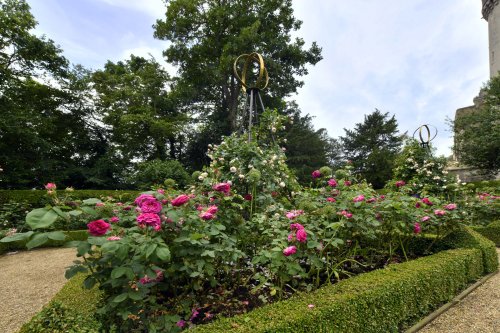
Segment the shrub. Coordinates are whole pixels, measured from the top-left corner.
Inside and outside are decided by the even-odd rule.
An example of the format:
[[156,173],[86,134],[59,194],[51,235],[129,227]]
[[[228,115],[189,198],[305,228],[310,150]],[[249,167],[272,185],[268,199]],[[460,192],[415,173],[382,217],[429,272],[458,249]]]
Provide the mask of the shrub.
[[150,161],[142,162],[137,165],[137,170],[130,177],[129,181],[139,188],[142,189],[149,189],[151,186],[163,184],[166,179],[172,179],[176,182],[178,186],[182,188],[190,182],[190,177],[181,163],[176,160],[154,160]]
[[[63,232],[66,236],[65,240],[60,241],[54,240],[48,240],[42,247],[59,247],[64,246],[67,242],[74,241],[83,241],[88,238],[88,234],[87,230],[80,230],[78,231],[67,231]],[[26,248],[27,239],[20,240],[13,242],[0,242],[0,255],[10,251],[25,250]]]
[[494,242],[497,247],[500,247],[500,220],[498,220],[491,223],[485,227],[478,226],[470,228],[472,229],[480,234],[484,237]]

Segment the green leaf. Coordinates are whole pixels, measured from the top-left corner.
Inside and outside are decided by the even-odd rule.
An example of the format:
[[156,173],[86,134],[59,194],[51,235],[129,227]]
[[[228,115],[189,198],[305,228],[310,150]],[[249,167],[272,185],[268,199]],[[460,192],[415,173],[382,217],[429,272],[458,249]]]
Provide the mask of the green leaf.
[[78,216],[82,214],[83,212],[80,210],[71,210],[73,211],[69,211],[68,214],[72,216]]
[[106,238],[102,237],[89,237],[87,241],[88,241],[89,244],[100,246],[102,245],[106,242]]
[[27,231],[29,232],[21,233],[17,233],[13,235],[5,237],[1,239],[0,238],[0,242],[5,243],[13,242],[27,239],[28,238],[35,232],[32,231]]
[[74,276],[78,273],[85,273],[89,270],[85,267],[80,265],[75,265],[77,266],[72,266],[67,269],[65,273],[65,278],[68,279],[69,279]]
[[149,258],[151,254],[155,251],[158,245],[156,244],[151,244],[146,247],[145,255],[146,253],[146,258]]
[[61,217],[65,219],[67,219],[69,217],[67,213],[63,212],[59,207],[55,206],[53,208],[52,206],[52,211],[53,209],[56,213],[57,214]]
[[117,251],[119,249],[120,245],[115,241],[110,241],[103,244],[101,250],[102,248],[103,253],[113,253]]
[[47,228],[51,226],[58,218],[58,214],[52,209],[43,208],[39,208],[33,210],[27,214],[26,218],[26,222],[32,229]]
[[93,208],[85,206],[82,206],[81,209],[84,213],[94,216],[97,216],[98,214]]
[[166,247],[158,247],[156,250],[156,255],[159,259],[163,261],[167,261],[170,260],[170,252],[168,248]]
[[84,281],[84,283],[83,284],[86,289],[91,289],[97,282],[95,278],[91,276],[88,276]]
[[53,231],[55,232],[50,232],[47,234],[48,238],[53,240],[60,241],[64,241],[66,239],[66,235],[63,232],[59,231]]
[[113,269],[111,273],[111,278],[115,279],[119,278],[127,273],[127,268],[125,267],[117,267]]
[[201,256],[203,257],[204,256],[208,256],[214,258],[215,256],[215,251],[208,250],[204,250],[206,251],[202,252]]
[[130,299],[138,301],[143,299],[143,294],[139,292],[130,292],[129,291],[128,296]]
[[26,245],[27,248],[30,249],[37,247],[47,242],[48,240],[48,234],[46,233],[41,233],[39,234],[35,234],[35,235]]
[[103,202],[99,199],[95,198],[88,198],[90,199],[86,199],[82,201],[83,204],[88,205],[97,205],[95,204],[100,203]]
[[87,243],[89,242],[82,241],[77,247],[77,256],[82,256],[88,252],[91,248],[91,244]]
[[123,293],[117,296],[113,299],[113,302],[118,303],[122,302],[127,299],[128,295],[128,293]]

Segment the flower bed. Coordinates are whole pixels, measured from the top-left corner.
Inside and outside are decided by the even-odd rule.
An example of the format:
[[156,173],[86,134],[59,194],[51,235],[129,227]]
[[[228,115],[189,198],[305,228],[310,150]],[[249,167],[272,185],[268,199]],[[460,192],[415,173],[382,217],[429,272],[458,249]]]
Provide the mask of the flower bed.
[[[468,229],[452,234],[435,246],[444,249],[457,246],[457,249],[445,250],[436,254],[399,264],[392,264],[385,268],[342,281],[336,284],[323,287],[314,292],[297,294],[290,299],[256,309],[248,313],[230,318],[221,319],[209,324],[195,327],[192,331],[197,333],[240,332],[345,332],[362,333],[397,332],[402,328],[407,327],[452,298],[469,284],[480,277],[497,269],[497,259],[494,244]],[[54,333],[64,332],[64,328],[75,320],[74,314],[83,309],[95,309],[100,296],[95,292],[89,299],[89,292],[81,287],[82,276],[70,280],[67,285],[43,311],[32,319],[25,327],[36,327],[36,323],[42,322],[52,327]],[[80,332],[98,332],[94,316],[86,316],[88,326],[80,326]],[[61,302],[61,295],[70,296],[71,302]],[[412,246],[427,245],[431,239],[426,242],[421,242]],[[41,330],[22,331],[20,332],[44,332]],[[77,321],[80,325],[85,321]]]

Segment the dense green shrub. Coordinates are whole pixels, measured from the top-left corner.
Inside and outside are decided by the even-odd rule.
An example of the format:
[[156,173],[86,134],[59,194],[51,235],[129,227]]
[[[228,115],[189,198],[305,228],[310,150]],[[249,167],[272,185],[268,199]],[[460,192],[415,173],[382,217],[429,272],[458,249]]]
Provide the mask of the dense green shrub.
[[95,319],[94,314],[101,295],[97,288],[89,289],[82,288],[82,283],[86,275],[80,274],[71,279],[54,297],[52,301],[46,306],[26,324],[24,324],[19,333],[43,333],[47,332],[56,333],[99,333],[102,325]]
[[[66,238],[64,241],[50,240],[45,243],[42,247],[59,247],[63,246],[66,242],[73,241],[82,241],[88,238],[88,230],[79,230],[77,231],[65,231]],[[26,246],[27,240],[21,240],[14,242],[0,242],[0,255],[9,251],[26,250]]]
[[137,170],[129,176],[129,181],[140,189],[148,189],[153,185],[163,184],[166,179],[172,179],[176,182],[178,186],[182,188],[188,184],[191,178],[181,163],[176,160],[168,160],[164,161],[156,159],[156,160],[142,162],[137,165]]
[[484,227],[479,226],[475,227],[471,227],[472,229],[490,240],[495,243],[496,246],[500,247],[500,219],[489,224],[488,226]]

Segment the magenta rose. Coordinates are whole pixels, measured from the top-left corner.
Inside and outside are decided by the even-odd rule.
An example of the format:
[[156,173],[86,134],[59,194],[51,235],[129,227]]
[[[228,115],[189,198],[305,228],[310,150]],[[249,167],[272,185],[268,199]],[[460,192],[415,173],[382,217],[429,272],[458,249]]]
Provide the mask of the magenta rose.
[[434,204],[428,199],[430,198],[424,198],[423,197],[422,202],[429,206],[431,206]]
[[347,180],[345,182],[344,180],[344,185],[347,186],[351,186],[352,182],[351,184],[351,181]]
[[56,184],[54,183],[48,183],[45,185],[45,189],[50,190],[55,190],[56,188]]
[[89,233],[93,236],[101,236],[105,234],[111,227],[111,225],[107,223],[103,220],[96,220],[87,224],[88,229]]
[[353,198],[353,202],[361,202],[365,200],[365,199],[364,195],[359,195]]
[[205,211],[210,213],[212,214],[216,214],[218,210],[218,207],[214,205],[213,205],[209,207],[207,207],[209,208]]
[[211,213],[207,211],[200,213],[199,216],[201,218],[204,220],[211,220],[215,217],[214,214]]
[[136,198],[134,202],[137,206],[141,206],[144,200],[150,199],[155,200],[157,199],[152,195],[150,194],[141,194],[140,196]]
[[331,187],[336,187],[338,185],[335,179],[331,178],[333,179],[328,180],[328,185]]
[[398,182],[397,180],[395,184],[397,188],[404,186],[406,183],[402,180],[399,180]]
[[329,202],[336,202],[336,199],[332,197],[328,197],[326,200]]
[[305,230],[306,229],[298,229],[296,232],[296,237],[298,242],[305,243],[307,240],[307,234]]
[[283,250],[283,254],[286,256],[289,256],[296,253],[297,252],[297,248],[294,246],[290,246],[286,248]]
[[160,217],[156,214],[152,213],[142,213],[137,217],[137,221],[139,225],[139,226],[143,227],[146,225],[150,226],[154,228],[161,225],[161,221]]
[[316,171],[313,171],[311,175],[313,176],[311,177],[315,179],[321,177],[321,172],[318,170],[314,170]]
[[414,226],[414,232],[415,234],[419,234],[421,231],[421,227],[419,223],[417,221]]
[[221,192],[227,194],[229,194],[230,190],[230,184],[228,183],[219,183],[215,185],[214,184],[213,189],[216,191]]
[[172,206],[179,207],[177,206],[181,206],[186,203],[190,200],[190,197],[188,195],[182,194],[184,195],[180,195],[171,201]]
[[148,199],[150,198],[143,200],[141,206],[140,205],[141,211],[141,212],[146,213],[158,213],[162,210],[162,206],[160,202],[159,202],[155,199]]
[[109,220],[111,223],[117,223],[121,220],[116,216],[111,217]]

